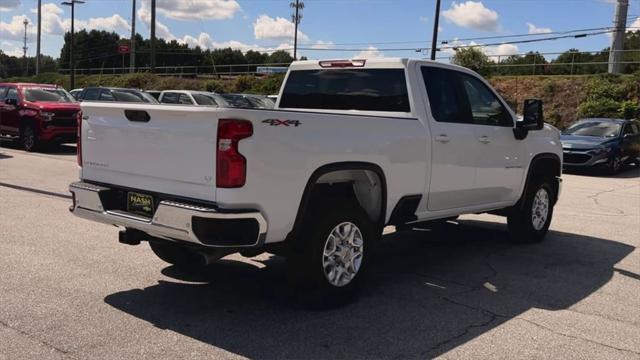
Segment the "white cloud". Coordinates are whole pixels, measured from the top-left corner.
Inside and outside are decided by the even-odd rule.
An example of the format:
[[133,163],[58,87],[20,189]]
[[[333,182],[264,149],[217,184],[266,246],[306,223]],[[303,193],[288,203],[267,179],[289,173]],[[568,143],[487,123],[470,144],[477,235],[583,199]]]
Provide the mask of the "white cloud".
[[330,49],[335,47],[333,42],[329,41],[327,41],[317,40],[311,47],[312,49],[325,50]]
[[[71,19],[62,17],[64,12],[62,8],[53,3],[42,4],[42,30],[43,34],[54,35],[63,35],[65,32],[70,31]],[[75,27],[76,31],[81,29],[92,30],[98,30],[113,31],[121,33],[130,31],[130,25],[127,20],[116,14],[111,15],[113,16],[90,18],[89,20],[75,19]],[[30,10],[33,13],[38,13],[36,8]]]
[[29,17],[25,15],[17,15],[12,17],[10,22],[0,22],[0,36],[3,40],[7,40],[22,41],[24,34],[24,25],[23,23],[26,18],[29,22],[29,25],[27,27],[27,34],[28,38],[33,36],[35,33],[33,23]]
[[293,45],[288,43],[283,43],[275,47],[264,47],[254,44],[248,44],[234,40],[219,42],[215,41],[208,33],[201,32],[197,38],[189,35],[184,36],[182,39],[176,39],[180,43],[186,44],[192,48],[198,46],[204,49],[209,49],[230,48],[244,52],[251,50],[270,53],[279,50],[286,50],[290,53]]
[[205,1],[199,0],[157,0],[157,11],[165,17],[177,20],[219,20],[232,18],[241,8],[239,4],[236,0],[209,0]]
[[497,12],[485,7],[482,2],[468,1],[460,4],[453,2],[450,8],[442,13],[445,18],[458,26],[468,28],[484,31],[495,31],[499,30],[499,17]]
[[429,22],[429,18],[426,16],[420,16],[419,19],[420,22],[425,23],[425,24]]
[[20,7],[22,1],[18,0],[0,0],[0,12],[9,11],[14,10]]
[[11,56],[18,57],[22,57],[23,55],[23,51],[21,47],[16,45],[14,43],[7,41],[3,41],[1,42],[0,43],[0,50],[5,54]]
[[640,16],[638,16],[635,20],[634,22],[627,26],[628,32],[631,32],[640,31]]
[[477,46],[477,49],[481,50],[484,54],[488,56],[491,61],[497,62],[500,56],[500,60],[509,56],[518,54],[520,52],[518,46],[513,44],[502,44],[495,46],[481,46],[481,43],[477,43],[473,41],[466,43],[460,40],[454,39],[446,47],[441,50],[443,54],[450,56],[455,55],[455,48],[466,48],[470,47]]
[[531,34],[541,34],[550,33],[553,31],[550,28],[538,27],[531,23],[527,23],[528,29],[528,33]]
[[515,55],[519,53],[519,49],[517,45],[511,44],[503,44],[496,46],[489,46],[480,49],[488,56],[493,56],[489,58],[494,61],[498,61],[498,56],[502,56],[503,58],[507,56]]
[[384,53],[383,53],[377,48],[373,46],[369,46],[367,49],[360,52],[356,54],[351,58],[356,59],[362,59],[377,58],[384,57]]
[[[275,19],[263,14],[259,16],[253,24],[255,39],[269,39],[288,40],[293,38],[295,28],[293,23],[284,18],[280,17],[275,18]],[[308,42],[310,37],[298,30],[298,40],[302,42]]]

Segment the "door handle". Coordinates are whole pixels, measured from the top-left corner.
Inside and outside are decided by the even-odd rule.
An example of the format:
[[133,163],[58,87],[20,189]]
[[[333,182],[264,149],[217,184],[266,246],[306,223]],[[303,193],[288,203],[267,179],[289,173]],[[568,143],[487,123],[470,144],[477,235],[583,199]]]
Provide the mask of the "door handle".
[[491,142],[490,138],[487,136],[482,136],[478,138],[478,142],[479,141],[484,144],[487,144]]
[[449,142],[450,140],[450,138],[445,134],[439,134],[435,139],[435,141],[445,144]]

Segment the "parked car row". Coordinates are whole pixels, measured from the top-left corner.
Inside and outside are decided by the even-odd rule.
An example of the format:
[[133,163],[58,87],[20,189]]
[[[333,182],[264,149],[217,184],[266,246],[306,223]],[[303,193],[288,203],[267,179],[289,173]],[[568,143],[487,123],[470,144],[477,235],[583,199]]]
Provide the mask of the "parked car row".
[[67,91],[60,86],[49,84],[23,83],[0,83],[0,135],[17,139],[26,151],[36,151],[45,143],[72,143],[77,141],[77,117],[80,111],[80,101],[112,102],[202,106],[228,108],[274,109],[275,98],[266,96],[242,94],[219,94],[210,92],[181,90],[155,91],[113,87],[89,87]]

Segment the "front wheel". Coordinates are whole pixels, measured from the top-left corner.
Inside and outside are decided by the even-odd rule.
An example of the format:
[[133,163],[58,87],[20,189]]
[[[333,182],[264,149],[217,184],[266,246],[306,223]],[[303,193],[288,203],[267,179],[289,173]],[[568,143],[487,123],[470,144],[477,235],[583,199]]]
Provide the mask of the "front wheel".
[[20,136],[20,142],[22,146],[26,151],[31,152],[36,151],[39,147],[40,144],[36,134],[35,128],[31,125],[26,125],[22,130]]
[[510,238],[512,242],[519,243],[533,243],[542,241],[547,233],[552,219],[555,196],[550,180],[545,178],[533,182],[524,195],[522,207],[514,208],[508,216],[507,220]]
[[348,302],[353,299],[368,267],[376,238],[380,236],[376,225],[360,207],[354,206],[337,206],[318,211],[305,222],[302,237],[297,244],[298,249],[292,254],[290,261],[294,266],[292,270],[297,277],[299,288],[307,303],[322,307],[340,305]]
[[608,165],[608,169],[609,174],[614,175],[618,174],[622,168],[623,164],[622,158],[621,158],[620,154],[617,154],[613,156]]

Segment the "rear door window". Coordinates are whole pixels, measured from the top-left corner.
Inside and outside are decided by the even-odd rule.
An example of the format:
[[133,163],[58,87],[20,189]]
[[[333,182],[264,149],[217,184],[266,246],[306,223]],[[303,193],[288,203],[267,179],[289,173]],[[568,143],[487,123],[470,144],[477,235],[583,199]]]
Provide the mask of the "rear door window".
[[458,78],[457,72],[455,71],[442,68],[425,66],[421,69],[426,88],[432,115],[437,122],[458,123],[471,123],[471,114],[464,95],[460,88]]
[[193,102],[190,97],[186,94],[180,94],[179,98],[178,100],[179,104],[189,105],[193,105]]
[[0,86],[0,100],[3,100],[5,97],[5,95],[7,88],[6,86]]
[[99,100],[104,101],[115,101],[115,99],[110,90],[103,89],[100,93]]
[[296,108],[330,110],[349,110],[399,112],[411,112],[405,74],[404,69],[332,69],[330,70],[307,70],[293,71],[289,74],[280,103],[280,108]]
[[177,104],[178,102],[178,95],[180,94],[169,92],[162,94],[161,102],[167,104]]

